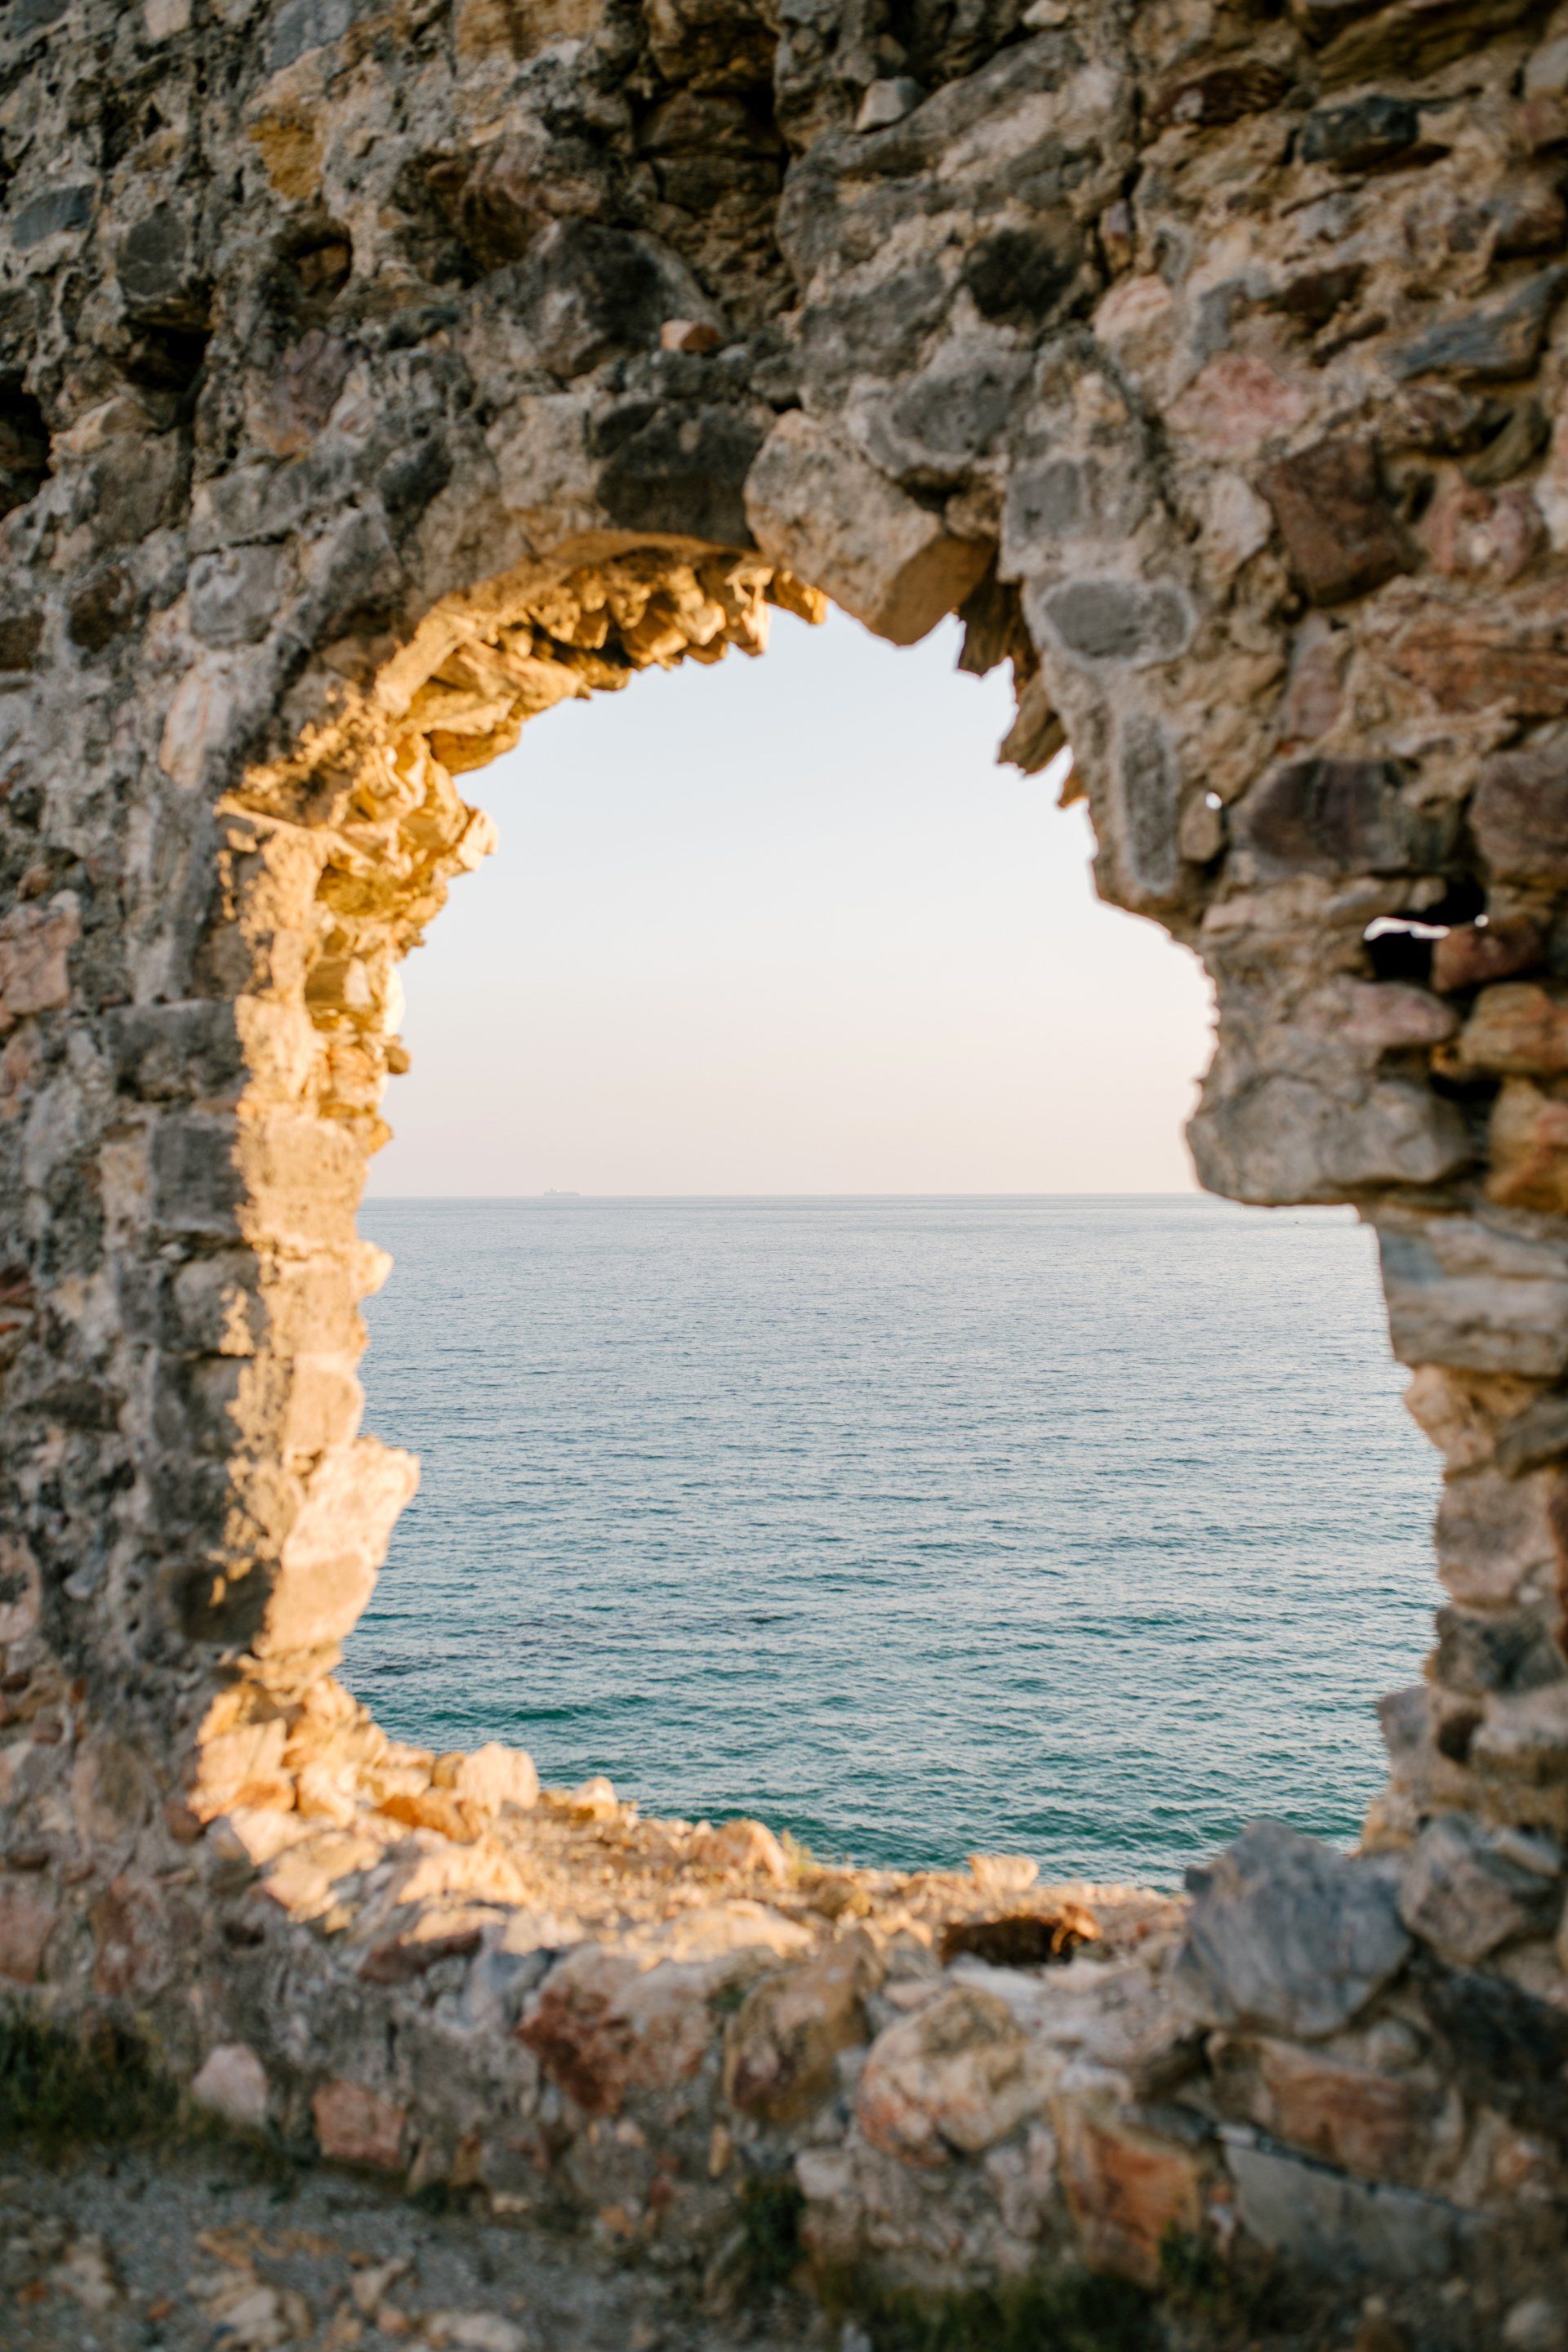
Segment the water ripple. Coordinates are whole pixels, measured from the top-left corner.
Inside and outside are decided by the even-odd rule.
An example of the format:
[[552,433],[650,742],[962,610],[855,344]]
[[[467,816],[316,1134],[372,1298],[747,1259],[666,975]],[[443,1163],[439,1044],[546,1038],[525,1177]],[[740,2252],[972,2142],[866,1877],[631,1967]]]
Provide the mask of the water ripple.
[[1261,1811],[1334,1837],[1351,1835],[1382,1769],[1372,1701],[1412,1676],[1427,1638],[1434,1458],[1400,1408],[1366,1234],[1340,1213],[1258,1213],[1174,1197],[1004,1200],[373,1202],[363,1225],[398,1261],[386,1291],[368,1304],[367,1427],[421,1454],[425,1475],[344,1670],[391,1730],[435,1747],[501,1738],[530,1746],[551,1780],[603,1769],[650,1808],[695,1815],[752,1810],[822,1851],[906,1864],[950,1864],[974,1847],[1031,1851],[1050,1872],[1163,1878]]

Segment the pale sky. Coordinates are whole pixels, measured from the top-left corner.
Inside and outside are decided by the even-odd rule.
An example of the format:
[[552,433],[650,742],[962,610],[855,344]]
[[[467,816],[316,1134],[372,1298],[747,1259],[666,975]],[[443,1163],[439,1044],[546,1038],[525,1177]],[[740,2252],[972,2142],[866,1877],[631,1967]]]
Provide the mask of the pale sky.
[[1196,963],[1152,926],[1097,902],[1088,872],[1090,834],[1082,806],[1058,813],[1047,781],[993,764],[1012,712],[1005,669],[982,682],[956,673],[957,624],[900,652],[837,614],[819,630],[779,614],[767,656],[641,676],[625,692],[557,709],[531,724],[518,751],[458,785],[497,816],[501,845],[478,874],[460,877],[426,943],[405,966],[411,1073],[392,1082],[384,1108],[396,1137],[372,1164],[370,1192],[380,1196],[619,1194],[1170,1192],[1194,1185],[1181,1130],[1209,1051],[1210,993]]

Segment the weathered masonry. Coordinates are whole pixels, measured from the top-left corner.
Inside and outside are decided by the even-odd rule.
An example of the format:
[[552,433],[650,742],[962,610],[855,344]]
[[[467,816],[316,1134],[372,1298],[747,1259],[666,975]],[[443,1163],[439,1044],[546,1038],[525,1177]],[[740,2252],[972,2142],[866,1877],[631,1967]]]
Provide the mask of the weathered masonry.
[[[710,2258],[752,2179],[795,2181],[813,2258],[943,2283],[1073,2260],[1154,2280],[1165,2248],[1384,2282],[1460,2342],[1553,2343],[1568,2230],[1568,9],[1502,0],[9,0],[0,13],[0,1969],[9,1996],[68,2022],[105,2011],[138,2028],[201,2099],[299,2143],[526,2211],[564,2202],[659,2259]],[[813,614],[827,597],[900,644],[961,609],[971,668],[1012,662],[1019,713],[1004,754],[1033,772],[1068,738],[1096,823],[1100,890],[1190,944],[1216,981],[1221,1031],[1192,1140],[1205,1182],[1249,1202],[1352,1202],[1375,1226],[1413,1410],[1446,1455],[1436,1646],[1384,1711],[1392,1772],[1354,1859],[1265,1825],[1194,1875],[1193,1903],[1042,1889],[1004,1859],[912,1880],[794,1864],[765,1830],[641,1821],[602,1783],[541,1797],[521,1755],[432,1756],[389,1742],[331,1678],[416,1470],[359,1428],[357,1302],[385,1271],[353,1221],[398,1045],[398,961],[489,842],[459,784],[558,700],[626,687],[642,667],[761,649],[771,604]]]

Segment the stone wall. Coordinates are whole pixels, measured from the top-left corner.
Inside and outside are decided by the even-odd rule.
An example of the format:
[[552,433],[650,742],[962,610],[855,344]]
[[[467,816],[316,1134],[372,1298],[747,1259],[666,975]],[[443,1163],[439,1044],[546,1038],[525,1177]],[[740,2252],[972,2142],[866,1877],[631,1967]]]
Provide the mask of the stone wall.
[[[794,2178],[818,2260],[973,2278],[1068,2252],[1150,2279],[1168,2239],[1418,2279],[1561,2263],[1568,2103],[1563,1837],[1568,1834],[1568,9],[1502,0],[11,0],[0,25],[0,1974],[46,2011],[132,2021],[205,2098],[326,2150],[524,2204],[566,2200],[640,2244],[712,2254],[748,2179]],[[526,1759],[433,1757],[389,1743],[331,1678],[416,1470],[359,1427],[357,1303],[387,1270],[353,1220],[398,1043],[399,961],[491,839],[458,785],[556,702],[763,644],[771,604],[815,616],[829,598],[898,644],[963,611],[968,668],[1011,661],[1019,711],[1002,754],[1033,773],[1068,739],[1096,826],[1100,890],[1194,947],[1217,984],[1219,1044],[1191,1137],[1205,1183],[1249,1202],[1350,1202],[1378,1228],[1394,1346],[1448,1474],[1436,1538],[1446,1596],[1426,1675],[1384,1710],[1393,1770],[1356,1861],[1262,1829],[1195,1876],[1192,1916],[1128,1896],[1044,1895],[1012,1864],[911,1881],[800,1867],[760,1828],[643,1823],[600,1784],[537,1801]]]

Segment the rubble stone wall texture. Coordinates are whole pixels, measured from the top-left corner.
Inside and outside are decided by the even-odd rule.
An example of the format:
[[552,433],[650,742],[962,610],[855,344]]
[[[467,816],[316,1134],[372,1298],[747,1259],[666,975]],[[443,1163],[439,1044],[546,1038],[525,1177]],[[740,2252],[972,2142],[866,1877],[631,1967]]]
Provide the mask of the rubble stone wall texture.
[[[1568,9],[1503,0],[7,0],[0,26],[0,1976],[46,2013],[132,2021],[208,2105],[334,2156],[484,2192],[500,2210],[573,2204],[657,2259],[715,2258],[748,2179],[794,2179],[816,2259],[951,2282],[1069,2256],[1150,2279],[1178,2239],[1410,2281],[1561,2273],[1568,2190]],[[1425,1676],[1385,1705],[1392,1775],[1355,1859],[1262,1826],[1194,1878],[1193,1903],[1037,1888],[1020,1864],[918,1877],[816,1869],[757,1826],[643,1822],[603,1784],[542,1796],[518,1754],[437,1758],[388,1741],[331,1677],[416,1468],[359,1428],[357,1303],[387,1270],[353,1223],[399,1045],[399,961],[492,840],[459,784],[557,702],[764,644],[770,604],[814,615],[827,597],[900,644],[962,608],[970,668],[1012,661],[1019,713],[1003,754],[1034,772],[1068,739],[1097,830],[1099,888],[1194,948],[1217,984],[1220,1036],[1191,1138],[1206,1184],[1253,1203],[1350,1202],[1378,1228],[1394,1346],[1448,1475],[1436,1537],[1445,1595]]]

